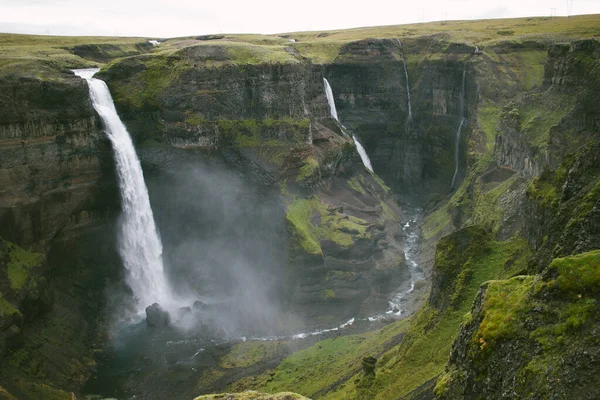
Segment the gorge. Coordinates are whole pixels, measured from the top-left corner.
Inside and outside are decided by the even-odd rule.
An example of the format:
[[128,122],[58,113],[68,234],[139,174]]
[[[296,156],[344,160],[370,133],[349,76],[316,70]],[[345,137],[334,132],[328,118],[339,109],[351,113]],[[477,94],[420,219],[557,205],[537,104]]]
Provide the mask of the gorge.
[[[0,399],[245,399],[271,395],[263,398],[362,399],[598,398],[598,272],[600,268],[600,111],[597,106],[600,81],[600,16],[461,21],[272,35],[209,35],[180,38],[78,38],[0,34]],[[152,322],[145,309],[156,302],[166,314]]]

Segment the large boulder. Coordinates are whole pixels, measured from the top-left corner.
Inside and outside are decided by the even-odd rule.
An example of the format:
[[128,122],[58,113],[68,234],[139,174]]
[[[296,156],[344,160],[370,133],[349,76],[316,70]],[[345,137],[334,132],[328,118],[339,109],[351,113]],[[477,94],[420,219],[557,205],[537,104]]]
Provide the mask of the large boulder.
[[146,308],[147,322],[148,326],[153,327],[164,327],[169,325],[170,321],[170,317],[169,312],[163,309],[157,302]]

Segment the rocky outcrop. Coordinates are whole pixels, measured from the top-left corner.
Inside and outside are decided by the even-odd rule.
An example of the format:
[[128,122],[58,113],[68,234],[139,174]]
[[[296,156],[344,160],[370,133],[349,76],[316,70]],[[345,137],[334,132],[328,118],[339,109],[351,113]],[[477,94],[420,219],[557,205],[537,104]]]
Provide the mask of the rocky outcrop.
[[574,151],[594,137],[592,133],[600,129],[600,118],[595,104],[597,91],[600,86],[600,78],[596,72],[595,61],[600,45],[597,40],[584,40],[550,47],[543,77],[543,85],[537,90],[508,105],[501,120],[494,150],[495,158],[499,164],[508,166],[527,177],[539,176],[546,168],[555,169],[569,152]]
[[[0,79],[0,107],[3,111],[0,117],[0,224],[1,248],[0,275],[3,309],[0,381],[9,391],[19,398],[41,398],[55,389],[42,385],[50,381],[55,387],[77,389],[89,375],[95,343],[99,337],[106,279],[119,280],[120,268],[112,268],[116,259],[111,222],[118,209],[118,199],[115,188],[110,145],[100,128],[90,103],[87,86],[79,79],[65,73],[55,80],[7,78]],[[62,369],[63,365],[72,365],[69,370]]]
[[493,281],[483,286],[475,302],[467,323],[461,329],[453,347],[445,374],[439,379],[435,394],[442,399],[472,399],[484,397],[492,399],[515,398],[533,399],[543,397],[595,399],[600,395],[593,381],[600,368],[598,361],[600,350],[596,338],[598,326],[596,300],[597,283],[582,278],[592,269],[596,268],[598,255],[596,251],[554,261],[550,268],[556,274],[555,278],[546,279],[530,276],[519,276],[506,281]]

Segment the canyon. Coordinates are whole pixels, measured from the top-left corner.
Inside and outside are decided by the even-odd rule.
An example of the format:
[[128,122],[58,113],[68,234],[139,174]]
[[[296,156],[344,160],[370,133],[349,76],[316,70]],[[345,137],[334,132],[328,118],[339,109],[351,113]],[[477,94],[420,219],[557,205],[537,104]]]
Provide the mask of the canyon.
[[[453,22],[274,35],[221,35],[180,38],[84,38],[84,44],[61,38],[0,34],[0,354],[0,394],[10,399],[210,398],[209,393],[251,390],[281,394],[279,398],[357,399],[597,398],[598,344],[599,155],[600,15],[565,18]],[[155,219],[166,279],[180,301],[167,327],[148,326],[142,311],[154,301],[165,304],[168,300],[139,297],[119,244],[124,204],[112,145],[89,96],[88,83],[70,69],[100,68],[95,77],[105,82],[137,153]]]

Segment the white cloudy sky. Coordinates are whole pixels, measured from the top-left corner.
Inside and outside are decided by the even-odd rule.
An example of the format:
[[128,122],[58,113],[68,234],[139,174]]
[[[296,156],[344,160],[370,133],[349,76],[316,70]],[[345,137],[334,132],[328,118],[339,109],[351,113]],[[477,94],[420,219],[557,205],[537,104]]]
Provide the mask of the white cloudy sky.
[[471,19],[550,15],[566,15],[568,4],[572,1],[572,14],[600,13],[600,0],[366,0],[308,0],[294,1],[266,0],[34,0],[0,0],[0,32],[73,35],[106,35],[168,37],[221,32],[234,33],[274,33],[304,30],[319,30],[406,23],[447,19]]

